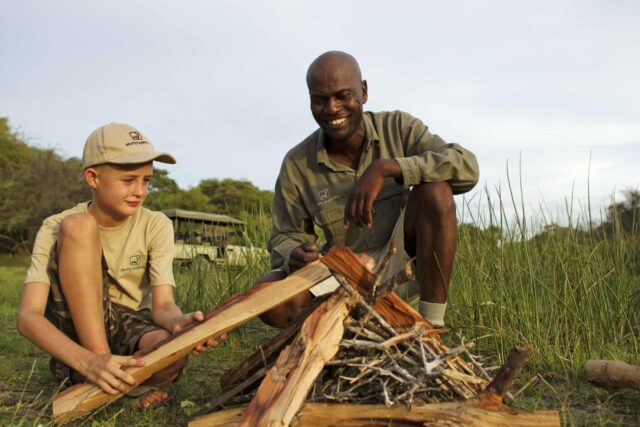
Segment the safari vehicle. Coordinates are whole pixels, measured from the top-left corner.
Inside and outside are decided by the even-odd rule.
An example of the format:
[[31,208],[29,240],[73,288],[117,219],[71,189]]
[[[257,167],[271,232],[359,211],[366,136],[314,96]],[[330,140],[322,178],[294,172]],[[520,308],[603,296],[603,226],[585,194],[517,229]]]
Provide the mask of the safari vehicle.
[[253,246],[249,241],[244,230],[246,225],[244,222],[226,215],[208,213],[176,209],[170,209],[161,211],[173,221],[175,233],[175,248],[174,259],[178,262],[187,262],[196,263],[206,267],[213,263],[219,266],[240,267],[247,265],[251,261],[256,261],[261,258],[269,256],[267,250]]

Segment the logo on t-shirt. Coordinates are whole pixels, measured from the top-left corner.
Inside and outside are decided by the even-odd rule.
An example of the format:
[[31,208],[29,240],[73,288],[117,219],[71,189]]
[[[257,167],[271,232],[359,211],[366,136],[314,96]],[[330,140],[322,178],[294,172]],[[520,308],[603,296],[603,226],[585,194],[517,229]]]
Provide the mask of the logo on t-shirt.
[[130,266],[133,267],[140,266],[141,262],[141,256],[139,255],[135,255],[130,257]]
[[133,255],[129,257],[129,267],[124,263],[119,269],[120,273],[125,273],[137,270],[146,268],[146,258],[142,255]]
[[339,198],[341,196],[337,195],[331,196],[328,188],[320,189],[317,193],[318,206],[321,207],[328,203],[329,203]]

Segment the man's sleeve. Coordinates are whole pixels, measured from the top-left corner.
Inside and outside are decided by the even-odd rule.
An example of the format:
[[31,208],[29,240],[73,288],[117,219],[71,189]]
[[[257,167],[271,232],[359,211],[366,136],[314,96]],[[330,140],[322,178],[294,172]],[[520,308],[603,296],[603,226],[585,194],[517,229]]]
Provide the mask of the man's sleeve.
[[150,226],[150,239],[149,252],[148,256],[150,285],[152,286],[169,284],[175,287],[175,281],[173,273],[174,243],[174,232],[171,220],[162,214],[157,214]]
[[394,159],[399,163],[403,178],[403,185],[407,187],[417,185],[424,182],[449,182],[455,195],[469,191],[477,184],[479,177],[479,167],[474,154],[455,143],[445,143],[439,136],[431,134],[422,121],[405,113],[401,113],[400,122],[405,157]]
[[314,243],[317,237],[315,233],[312,218],[303,205],[298,189],[285,178],[284,179],[282,171],[276,183],[272,215],[272,229],[268,246],[271,253],[271,269],[281,269],[289,273],[288,263],[290,252],[297,246],[303,243]]

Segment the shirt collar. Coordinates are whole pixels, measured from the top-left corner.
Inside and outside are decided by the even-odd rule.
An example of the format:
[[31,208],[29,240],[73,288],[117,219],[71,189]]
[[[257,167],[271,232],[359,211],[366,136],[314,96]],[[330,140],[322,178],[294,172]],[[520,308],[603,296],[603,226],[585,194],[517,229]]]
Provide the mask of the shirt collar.
[[[373,124],[368,112],[363,113],[363,119],[365,127],[365,151],[367,151],[379,143],[379,138]],[[325,132],[320,128],[318,132],[318,137],[316,143],[316,154],[317,164],[323,164],[327,166],[331,165],[333,163],[330,158],[326,149]]]

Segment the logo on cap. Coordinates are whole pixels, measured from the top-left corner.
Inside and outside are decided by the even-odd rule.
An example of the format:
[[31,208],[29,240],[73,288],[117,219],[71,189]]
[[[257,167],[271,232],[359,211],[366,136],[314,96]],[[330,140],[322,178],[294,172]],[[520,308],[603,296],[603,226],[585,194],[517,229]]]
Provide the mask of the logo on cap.
[[128,146],[135,145],[150,144],[146,141],[144,141],[142,135],[137,131],[131,131],[130,130],[129,135],[132,141],[129,142],[124,145]]

